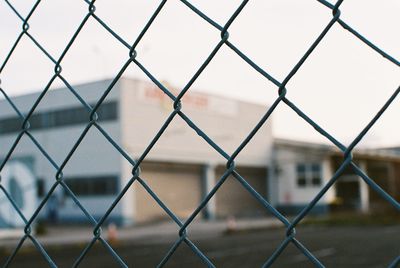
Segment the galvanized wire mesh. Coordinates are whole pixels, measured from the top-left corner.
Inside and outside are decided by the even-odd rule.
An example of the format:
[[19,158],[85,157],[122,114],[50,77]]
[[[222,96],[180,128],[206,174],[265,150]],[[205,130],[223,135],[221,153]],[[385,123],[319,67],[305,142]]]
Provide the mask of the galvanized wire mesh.
[[[27,16],[23,17],[10,1],[4,1],[21,21],[22,30],[0,67],[0,76],[17,47],[23,38],[30,40],[54,65],[54,71],[49,81],[27,114],[22,114],[8,94],[10,89],[0,88],[1,93],[21,119],[21,127],[11,148],[0,166],[1,172],[23,136],[28,137],[55,169],[55,181],[31,217],[26,218],[4,186],[0,184],[1,191],[25,223],[24,234],[4,265],[9,266],[25,241],[29,238],[51,267],[56,267],[56,264],[32,232],[32,225],[56,188],[63,188],[87,218],[93,226],[93,238],[77,258],[73,266],[78,266],[97,241],[101,242],[119,265],[125,267],[129,266],[103,237],[101,227],[133,183],[141,184],[148,193],[179,227],[179,237],[159,263],[160,267],[165,265],[180,245],[184,242],[208,267],[215,267],[209,258],[191,241],[187,228],[227,179],[231,175],[268,211],[286,226],[286,237],[271,256],[265,256],[264,268],[271,266],[290,243],[294,244],[316,267],[325,267],[296,237],[296,227],[338,179],[345,169],[350,167],[367,184],[398,211],[400,211],[400,204],[362,171],[353,160],[352,152],[374,124],[378,121],[400,92],[400,86],[396,90],[368,124],[347,147],[316,123],[286,96],[287,90],[286,86],[330,30],[337,23],[360,41],[400,68],[400,62],[379,48],[340,18],[341,14],[340,7],[344,0],[340,0],[333,4],[324,0],[317,1],[332,11],[332,18],[301,58],[282,81],[276,79],[229,41],[229,28],[245,7],[249,1],[243,1],[224,25],[221,25],[197,8],[189,1],[181,0],[190,10],[220,32],[221,39],[185,86],[175,95],[137,60],[136,48],[167,2],[162,0],[132,45],[125,40],[96,15],[95,1],[84,0],[88,6],[88,12],[58,58],[53,57],[30,32],[29,20],[42,1],[36,1]],[[293,220],[289,220],[276,209],[262,196],[247,183],[246,179],[239,174],[235,166],[235,159],[258,131],[267,121],[278,105],[286,105],[300,117],[343,152],[343,161],[330,180],[312,200]],[[185,103],[181,100],[204,70],[223,46],[228,47],[238,56],[258,73],[277,87],[278,96],[257,124],[231,155],[227,153],[192,121],[183,108]],[[226,159],[226,171],[211,190],[187,219],[183,222],[165,205],[146,183],[146,179],[140,176],[140,165],[171,123],[176,117],[180,117],[195,131],[217,152]],[[173,101],[173,110],[143,153],[135,160],[116,143],[98,121],[97,111],[130,64],[137,65],[152,82]],[[117,196],[100,220],[96,220],[85,208],[64,181],[63,170],[91,128],[97,129],[108,141],[132,166],[132,176]],[[94,20],[110,33],[110,38],[114,38],[127,48],[129,56],[95,105],[91,106],[85,101],[63,76],[62,63],[68,52],[78,36],[89,20]],[[56,79],[60,79],[90,113],[85,129],[60,165],[57,164],[30,132],[30,118]],[[394,267],[400,264],[400,256],[396,256],[388,266]]]

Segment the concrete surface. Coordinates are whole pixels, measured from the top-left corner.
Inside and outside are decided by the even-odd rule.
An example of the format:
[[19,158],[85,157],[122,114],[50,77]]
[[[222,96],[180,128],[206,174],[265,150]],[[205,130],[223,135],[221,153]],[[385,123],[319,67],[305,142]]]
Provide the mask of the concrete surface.
[[[384,226],[361,226],[301,226],[297,228],[296,238],[305,246],[327,267],[342,267],[347,268],[368,267],[387,267],[395,258],[400,256],[400,225]],[[211,261],[217,267],[260,267],[268,259],[285,237],[285,228],[265,228],[262,220],[257,223],[253,223],[255,228],[247,228],[237,232],[225,233],[222,221],[214,224],[215,230],[211,230],[202,222],[198,222],[193,225],[189,234],[191,240]],[[120,257],[131,267],[155,267],[164,257],[178,237],[174,226],[166,224],[153,225],[152,228],[140,227],[119,231],[120,241],[111,244]],[[71,267],[87,244],[83,243],[71,243],[85,240],[76,238],[80,235],[87,235],[82,228],[80,232],[71,227],[62,234],[58,232],[58,238],[65,237],[70,233],[70,244],[56,245],[50,245],[50,235],[39,240],[46,241],[45,248],[51,257],[59,267]],[[80,267],[119,267],[112,256],[99,242],[86,255]],[[196,254],[185,244],[181,244],[165,267],[206,267]],[[293,245],[289,244],[272,267],[314,267],[312,263]],[[35,248],[26,247],[19,251],[12,263],[11,267],[47,267],[44,259]],[[4,264],[5,260],[10,254],[11,247],[7,251],[3,248],[0,252],[0,264]],[[245,225],[244,221],[237,225]]]

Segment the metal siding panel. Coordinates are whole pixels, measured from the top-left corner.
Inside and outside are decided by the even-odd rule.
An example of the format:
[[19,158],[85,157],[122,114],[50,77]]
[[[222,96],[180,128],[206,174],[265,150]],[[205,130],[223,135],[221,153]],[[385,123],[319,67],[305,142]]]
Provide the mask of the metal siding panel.
[[[225,217],[230,216],[241,217],[265,215],[265,210],[261,204],[257,201],[255,197],[250,194],[233,176],[229,176],[216,194],[216,211],[217,217]],[[242,169],[238,168],[239,174],[260,194],[265,197],[267,188],[267,180],[266,169],[256,168],[250,168]],[[217,174],[218,178],[222,177],[223,172],[218,169]]]
[[[193,212],[200,202],[201,198],[201,173],[199,167],[191,165],[182,165],[161,163],[148,166],[144,165],[140,176],[172,212],[180,218],[187,218]],[[144,188],[136,182],[135,192],[136,190],[136,213],[135,222],[141,222],[156,221],[168,218],[167,213],[161,209],[159,205],[154,200]]]

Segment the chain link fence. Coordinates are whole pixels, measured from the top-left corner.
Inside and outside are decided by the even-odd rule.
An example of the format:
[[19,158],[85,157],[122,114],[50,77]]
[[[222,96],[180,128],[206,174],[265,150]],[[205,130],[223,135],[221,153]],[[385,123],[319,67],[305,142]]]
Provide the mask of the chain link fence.
[[[296,227],[338,179],[346,168],[351,168],[367,184],[398,211],[400,211],[400,204],[374,182],[373,178],[368,177],[353,160],[352,152],[358,144],[396,98],[400,91],[400,86],[396,90],[368,124],[348,146],[344,145],[309,117],[285,95],[288,90],[286,86],[334,25],[338,24],[353,35],[357,39],[398,67],[400,67],[400,62],[382,50],[341,19],[340,6],[344,0],[339,0],[335,4],[322,0],[316,1],[332,11],[332,18],[301,58],[282,81],[276,79],[245,54],[229,40],[229,28],[245,7],[249,1],[243,1],[223,26],[219,24],[188,1],[180,0],[186,7],[220,32],[220,40],[192,77],[180,91],[178,95],[174,94],[137,60],[136,48],[168,1],[162,0],[132,45],[124,39],[96,15],[95,0],[91,1],[86,0],[88,12],[58,58],[53,57],[30,32],[29,20],[40,4],[40,0],[36,1],[27,16],[23,17],[10,1],[3,0],[21,21],[22,30],[0,66],[0,76],[22,39],[28,39],[43,52],[54,65],[54,71],[45,87],[27,114],[23,114],[8,95],[11,89],[0,88],[1,93],[21,120],[21,126],[15,141],[0,166],[1,172],[23,136],[28,137],[56,170],[54,183],[40,203],[31,217],[27,218],[21,211],[9,192],[0,184],[2,195],[8,200],[25,224],[24,233],[17,245],[3,265],[8,267],[26,240],[30,240],[52,268],[57,265],[32,232],[32,227],[41,211],[57,188],[62,188],[82,211],[93,226],[93,237],[75,261],[73,267],[78,266],[96,242],[100,242],[114,258],[121,267],[129,266],[118,254],[102,235],[102,226],[116,206],[135,182],[141,184],[158,204],[179,227],[179,237],[173,244],[157,266],[162,267],[167,263],[183,242],[209,267],[214,267],[213,263],[191,240],[187,229],[231,174],[268,211],[286,226],[286,236],[271,256],[265,256],[264,267],[270,267],[291,242],[317,267],[325,267],[296,237]],[[343,161],[330,180],[312,200],[293,220],[289,220],[270,204],[267,200],[251,187],[236,169],[235,160],[257,132],[268,120],[278,105],[286,105],[300,117],[339,149],[343,154]],[[231,155],[227,153],[190,119],[184,111],[185,104],[182,98],[190,90],[192,85],[224,45],[229,48],[255,71],[275,85],[277,89],[277,98],[243,141]],[[146,178],[141,178],[140,165],[172,121],[177,117],[181,118],[218,153],[226,159],[226,169],[222,177],[218,179],[216,184],[187,219],[182,221],[165,205],[146,183]],[[97,111],[130,64],[140,68],[163,93],[173,100],[173,110],[145,150],[136,160],[125,152],[121,146],[99,124]],[[119,193],[104,215],[98,221],[89,213],[63,179],[63,170],[91,128],[97,129],[109,142],[132,166],[132,177]],[[62,63],[72,45],[89,20],[95,21],[110,33],[110,38],[114,38],[126,48],[129,56],[95,105],[89,105],[63,76]],[[90,113],[85,129],[60,165],[57,164],[30,132],[30,120],[40,102],[56,79],[60,79]],[[400,256],[396,256],[388,267],[397,267],[400,263]]]

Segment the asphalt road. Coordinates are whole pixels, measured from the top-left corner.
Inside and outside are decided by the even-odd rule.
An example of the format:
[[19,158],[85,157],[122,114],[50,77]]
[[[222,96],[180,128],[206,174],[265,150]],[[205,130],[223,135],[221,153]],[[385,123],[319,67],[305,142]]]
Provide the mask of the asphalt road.
[[[390,262],[400,255],[400,226],[336,227],[318,227],[306,226],[298,228],[296,237],[327,267],[387,267]],[[221,235],[212,238],[198,239],[194,242],[217,267],[259,267],[264,263],[284,237],[285,229],[272,229]],[[114,245],[115,250],[130,267],[155,267],[160,261],[171,246],[172,240],[163,238],[161,242],[154,241],[145,243],[141,241],[128,241]],[[47,250],[59,267],[70,267],[85,245],[70,245],[68,246],[53,246]],[[298,250],[295,246],[290,244],[277,260],[272,267],[315,267]],[[201,260],[184,244],[182,244],[165,267],[205,267]],[[90,251],[80,267],[119,267],[113,258],[100,244]],[[46,267],[43,257],[32,248],[24,248],[16,257],[12,263],[11,267]],[[0,262],[4,263],[6,253],[3,249],[0,253]]]

